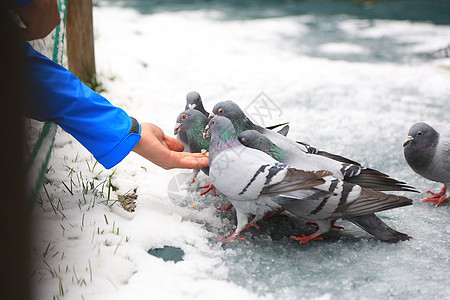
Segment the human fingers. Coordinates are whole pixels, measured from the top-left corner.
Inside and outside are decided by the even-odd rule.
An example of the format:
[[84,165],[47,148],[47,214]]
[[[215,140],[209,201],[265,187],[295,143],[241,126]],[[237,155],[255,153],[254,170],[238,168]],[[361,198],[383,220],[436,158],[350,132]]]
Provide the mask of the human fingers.
[[169,169],[173,168],[177,168],[196,169],[208,166],[209,164],[209,158],[204,155],[199,153],[195,153],[177,152],[172,151],[168,163],[169,161],[168,167]]
[[167,146],[169,149],[177,152],[181,152],[184,150],[184,146],[181,142],[174,138],[168,136],[164,136],[164,141]]

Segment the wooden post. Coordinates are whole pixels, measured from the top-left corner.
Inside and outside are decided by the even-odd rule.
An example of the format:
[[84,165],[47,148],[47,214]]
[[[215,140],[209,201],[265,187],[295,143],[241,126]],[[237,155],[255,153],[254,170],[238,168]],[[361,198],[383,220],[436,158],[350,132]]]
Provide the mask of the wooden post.
[[67,0],[66,28],[67,50],[68,62],[69,70],[73,73],[83,82],[91,87],[96,84],[95,73],[96,75],[95,64],[94,44],[93,31],[92,0]]

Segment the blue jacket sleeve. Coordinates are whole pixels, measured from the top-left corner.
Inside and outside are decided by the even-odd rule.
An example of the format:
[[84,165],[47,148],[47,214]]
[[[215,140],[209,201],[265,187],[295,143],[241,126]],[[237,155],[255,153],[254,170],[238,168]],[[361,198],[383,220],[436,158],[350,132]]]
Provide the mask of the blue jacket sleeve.
[[106,168],[111,168],[124,159],[134,147],[140,139],[140,125],[138,124],[137,130],[132,130],[133,121],[123,109],[112,105],[109,101],[89,88],[70,72],[33,49],[30,44],[24,43],[26,70],[31,100],[27,113],[27,117],[43,121],[53,121],[70,134],[92,153],[95,158]]

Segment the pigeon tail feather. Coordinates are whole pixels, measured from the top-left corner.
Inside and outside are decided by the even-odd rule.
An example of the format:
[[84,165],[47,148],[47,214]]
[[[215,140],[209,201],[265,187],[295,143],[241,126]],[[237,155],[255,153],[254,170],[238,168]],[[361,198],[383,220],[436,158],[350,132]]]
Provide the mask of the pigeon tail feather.
[[374,214],[368,214],[368,215],[348,217],[347,220],[355,224],[378,239],[385,242],[396,243],[396,242],[408,240],[412,238],[408,235],[397,231],[390,227]]
[[364,215],[400,207],[405,206],[412,205],[413,201],[407,197],[389,194],[386,194],[382,192],[376,191],[370,189],[362,188],[361,193],[357,200],[348,203],[341,206],[337,208],[332,217],[344,217],[357,216]]

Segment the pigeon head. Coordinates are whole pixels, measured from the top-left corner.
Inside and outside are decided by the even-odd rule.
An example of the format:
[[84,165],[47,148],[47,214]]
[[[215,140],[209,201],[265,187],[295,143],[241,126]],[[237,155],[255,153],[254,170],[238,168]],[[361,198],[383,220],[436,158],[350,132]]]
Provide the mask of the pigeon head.
[[434,154],[437,144],[438,144],[439,134],[434,128],[424,122],[420,122],[415,124],[410,128],[407,136],[403,145],[405,158],[410,166],[415,170],[421,170],[429,166]]
[[188,109],[179,114],[175,127],[174,134],[178,135],[178,139],[183,143],[187,151],[195,153],[201,152],[202,149],[209,149],[209,139],[203,139],[203,131],[208,121],[205,115],[200,112],[192,109]]
[[191,108],[191,109],[195,109],[198,104],[201,103],[201,97],[199,93],[195,91],[190,91],[186,96],[186,109]]
[[286,153],[280,148],[273,143],[265,136],[259,132],[255,130],[247,130],[240,133],[238,137],[239,142],[245,146],[251,148],[256,149],[262,151],[278,161],[282,161],[286,157]]
[[201,112],[207,117],[208,117],[208,113],[206,111],[203,106],[203,103],[201,97],[199,93],[195,91],[190,91],[186,96],[186,104],[185,109],[193,109],[197,110]]
[[256,147],[252,147],[253,145],[257,145],[261,144],[263,138],[268,139],[266,138],[261,134],[257,131],[253,130],[246,130],[239,134],[238,139],[244,146],[255,148]]
[[235,130],[230,120],[224,117],[216,116],[211,119],[208,124],[205,128],[204,138],[211,137],[209,150],[210,152],[210,158],[214,153],[214,151],[224,150],[224,149],[233,147],[238,145],[242,146],[237,139]]
[[229,119],[221,116],[214,116],[209,122],[205,128],[205,137],[217,137],[221,138],[226,141],[233,140],[237,140],[236,133],[236,132],[233,125]]
[[242,110],[237,104],[230,100],[220,102],[215,105],[212,112],[209,117],[210,119],[215,116],[222,116],[228,118],[232,123],[235,129],[238,134],[245,130],[255,129],[255,125],[250,121]]
[[191,128],[196,129],[203,130],[204,126],[200,127],[202,123],[206,124],[207,122],[207,118],[200,112],[196,110],[192,109],[187,109],[178,115],[175,126],[174,133],[176,135],[191,129]]

